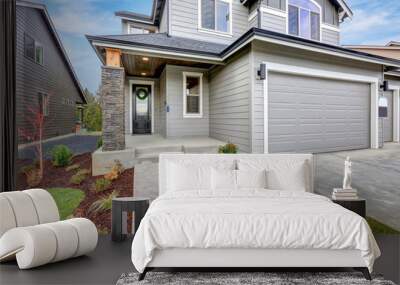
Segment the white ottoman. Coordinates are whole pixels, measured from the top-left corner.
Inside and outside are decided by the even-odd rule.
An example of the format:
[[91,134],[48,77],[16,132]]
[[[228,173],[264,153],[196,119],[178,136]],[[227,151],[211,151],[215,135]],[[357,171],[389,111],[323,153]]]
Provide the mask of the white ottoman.
[[0,193],[0,261],[4,261],[16,258],[18,265],[20,269],[26,269],[83,255],[93,251],[96,247],[98,239],[98,235],[96,227],[90,220],[83,218],[76,218],[63,221],[59,221],[58,209],[52,197],[47,191],[40,189],[33,189],[31,190]]

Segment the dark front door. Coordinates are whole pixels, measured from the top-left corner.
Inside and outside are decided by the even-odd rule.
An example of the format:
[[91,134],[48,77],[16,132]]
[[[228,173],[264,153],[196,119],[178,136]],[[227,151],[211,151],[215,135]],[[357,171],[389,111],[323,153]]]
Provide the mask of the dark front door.
[[142,134],[151,133],[151,94],[152,90],[151,89],[151,85],[141,85],[133,84],[132,87],[132,105],[133,103],[132,110],[133,110],[132,114],[132,118],[133,134]]

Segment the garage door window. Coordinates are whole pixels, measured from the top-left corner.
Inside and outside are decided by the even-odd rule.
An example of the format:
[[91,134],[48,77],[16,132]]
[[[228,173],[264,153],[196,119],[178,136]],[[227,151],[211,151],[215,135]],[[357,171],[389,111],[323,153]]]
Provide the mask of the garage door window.
[[311,0],[289,0],[289,9],[288,26],[288,30],[289,34],[304,38],[320,41],[320,20],[321,8]]

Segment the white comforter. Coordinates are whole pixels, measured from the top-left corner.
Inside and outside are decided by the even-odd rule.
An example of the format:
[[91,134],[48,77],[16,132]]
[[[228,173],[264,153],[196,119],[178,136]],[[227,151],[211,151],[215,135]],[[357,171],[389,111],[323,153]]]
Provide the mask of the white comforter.
[[245,190],[215,194],[192,191],[176,192],[164,194],[154,201],[142,221],[134,238],[132,246],[132,261],[137,270],[141,273],[152,258],[155,249],[175,248],[243,248],[338,249],[359,249],[367,266],[371,272],[374,261],[380,255],[380,251],[366,221],[358,215],[339,206],[323,196],[301,192],[250,189]]

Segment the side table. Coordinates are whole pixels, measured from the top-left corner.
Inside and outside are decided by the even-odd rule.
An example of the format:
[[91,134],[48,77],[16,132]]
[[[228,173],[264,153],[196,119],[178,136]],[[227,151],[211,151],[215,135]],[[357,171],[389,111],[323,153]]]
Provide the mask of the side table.
[[[127,234],[123,233],[123,229],[127,228],[126,218],[123,222],[123,212],[134,212],[134,223],[135,233],[138,228],[140,223],[146,212],[149,206],[150,202],[150,198],[132,197],[120,197],[112,199],[112,203],[112,239],[114,241],[122,241],[126,238]],[[132,231],[133,234],[133,228]]]
[[364,218],[366,218],[366,201],[365,199],[347,200],[337,200],[333,199],[332,201],[337,204],[338,204],[347,209],[356,213]]

